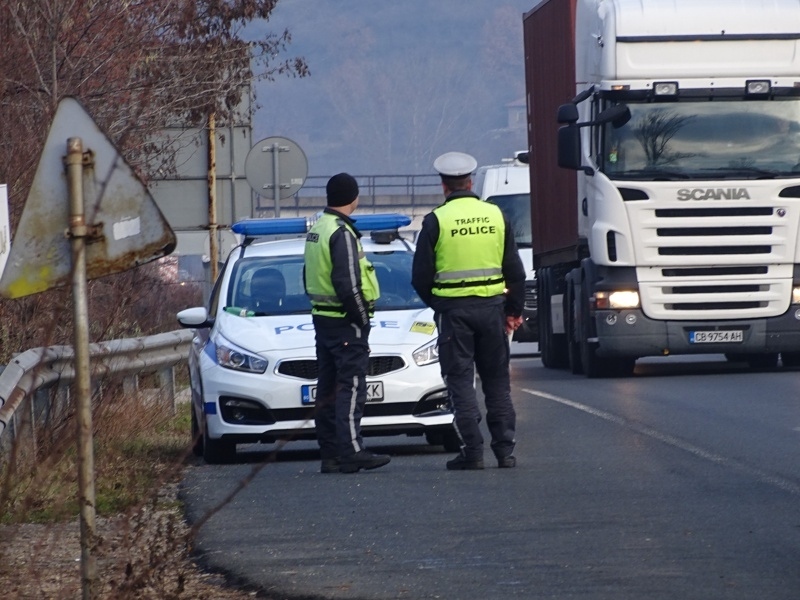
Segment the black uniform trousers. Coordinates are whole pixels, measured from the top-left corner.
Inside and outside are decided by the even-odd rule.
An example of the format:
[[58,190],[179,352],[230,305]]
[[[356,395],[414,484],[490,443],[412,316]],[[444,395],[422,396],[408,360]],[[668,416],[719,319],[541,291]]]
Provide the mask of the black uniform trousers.
[[320,318],[314,316],[318,370],[318,380],[316,398],[315,425],[322,460],[349,455],[364,449],[360,424],[366,401],[366,376],[369,358],[368,338],[371,326],[361,328],[344,319]]
[[515,445],[515,414],[510,393],[510,381],[509,366],[510,352],[508,338],[505,332],[505,317],[503,301],[501,296],[496,303],[479,302],[477,306],[466,304],[443,310],[436,315],[439,334],[439,357],[442,375],[448,390],[454,413],[454,424],[462,443],[462,454],[469,460],[483,459],[483,437],[480,430],[481,413],[475,388],[475,368],[479,375],[485,399],[487,425],[491,436],[491,448],[496,458],[503,458],[511,455]]

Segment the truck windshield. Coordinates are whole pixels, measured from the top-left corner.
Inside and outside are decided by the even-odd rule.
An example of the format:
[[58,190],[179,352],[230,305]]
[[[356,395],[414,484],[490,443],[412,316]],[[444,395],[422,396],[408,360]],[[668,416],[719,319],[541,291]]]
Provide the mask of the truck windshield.
[[487,198],[487,201],[495,204],[499,207],[513,227],[515,240],[518,247],[532,247],[532,241],[530,207],[530,194],[509,194],[507,195],[497,195]]
[[800,99],[793,98],[770,101],[732,100],[640,104],[630,103],[631,120],[618,130],[609,124],[604,127],[602,169],[611,179],[636,179],[647,180],[800,177]]

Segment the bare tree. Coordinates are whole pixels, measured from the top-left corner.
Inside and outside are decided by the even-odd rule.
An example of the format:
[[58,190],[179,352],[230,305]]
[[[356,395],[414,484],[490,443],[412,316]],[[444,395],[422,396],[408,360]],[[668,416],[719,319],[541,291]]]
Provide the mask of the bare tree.
[[[18,135],[0,137],[0,179],[13,184],[26,182],[58,102],[66,95],[78,96],[93,116],[135,164],[142,164],[148,138],[163,125],[177,120],[188,125],[201,125],[212,110],[220,124],[233,114],[246,83],[259,78],[271,79],[281,74],[302,76],[308,73],[303,58],[278,59],[291,39],[288,30],[248,44],[239,38],[240,30],[250,20],[268,18],[278,0],[131,0],[108,2],[101,0],[0,0],[0,29],[4,42],[0,55],[4,68],[0,77],[0,118]],[[15,206],[24,187],[12,185],[11,204]]]
[[694,117],[677,115],[667,110],[657,110],[645,114],[632,129],[637,140],[641,144],[645,154],[647,167],[651,167],[660,164],[664,165],[693,155],[673,151],[668,147],[673,137]]
[[[0,65],[0,121],[4,124],[0,141],[0,182],[8,183],[12,226],[17,222],[56,107],[64,96],[76,96],[146,181],[154,147],[155,132],[169,124],[202,125],[212,111],[221,125],[233,117],[243,92],[254,79],[271,80],[281,75],[304,77],[308,72],[304,59],[283,57],[291,40],[289,32],[269,34],[254,42],[244,42],[240,35],[243,26],[256,19],[267,19],[279,0],[0,0]],[[63,301],[62,290],[38,298],[12,302],[0,301],[0,320],[33,330],[59,334],[59,327],[30,325],[37,314],[59,324],[67,320],[53,316]],[[26,347],[7,348],[5,337],[0,342],[9,353]],[[133,284],[135,277],[130,276],[120,288]],[[22,342],[36,344],[26,333]]]

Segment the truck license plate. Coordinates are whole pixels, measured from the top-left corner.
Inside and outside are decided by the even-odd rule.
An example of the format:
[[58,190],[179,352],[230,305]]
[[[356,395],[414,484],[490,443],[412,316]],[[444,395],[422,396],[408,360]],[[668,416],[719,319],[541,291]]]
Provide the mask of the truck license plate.
[[691,331],[689,334],[689,342],[693,344],[700,343],[738,343],[743,341],[743,330],[727,330],[725,331]]
[[[383,382],[366,382],[367,394],[367,402],[378,402],[383,401],[384,397]],[[313,405],[316,400],[317,385],[303,385],[301,388],[301,397],[303,405]]]

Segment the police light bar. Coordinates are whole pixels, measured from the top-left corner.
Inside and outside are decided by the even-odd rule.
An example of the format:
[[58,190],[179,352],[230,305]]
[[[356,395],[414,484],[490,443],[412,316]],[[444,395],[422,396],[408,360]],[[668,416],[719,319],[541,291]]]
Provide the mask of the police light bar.
[[[239,221],[231,226],[233,232],[248,237],[289,234],[303,234],[309,230],[314,220],[310,220],[303,217],[295,218],[256,218]],[[360,215],[352,217],[358,229],[364,231],[389,230],[396,230],[411,223],[411,217],[395,213],[384,213],[382,214],[372,214]]]
[[307,219],[303,217],[296,218],[261,218],[247,219],[233,224],[231,228],[234,233],[241,234],[250,237],[255,236],[288,234],[299,234],[306,233],[310,227]]
[[394,213],[386,213],[382,214],[364,214],[351,217],[360,231],[395,230],[408,225],[411,223],[411,218],[405,215]]

